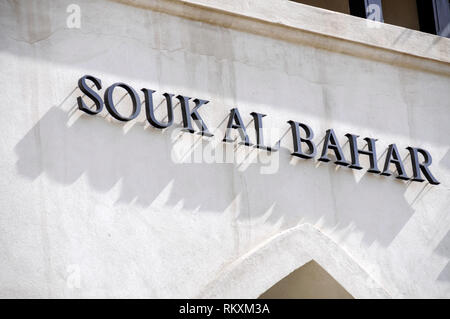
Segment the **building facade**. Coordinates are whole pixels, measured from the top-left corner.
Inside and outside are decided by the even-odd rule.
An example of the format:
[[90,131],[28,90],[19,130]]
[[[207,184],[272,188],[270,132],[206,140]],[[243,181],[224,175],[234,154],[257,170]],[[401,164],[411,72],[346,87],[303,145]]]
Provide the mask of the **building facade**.
[[[450,44],[443,25],[422,33],[420,20],[409,19],[407,27],[379,22],[287,0],[133,0],[111,1],[0,1],[0,51],[2,110],[0,205],[0,297],[36,298],[144,297],[149,298],[335,298],[450,298]],[[384,10],[384,21],[393,14]]]

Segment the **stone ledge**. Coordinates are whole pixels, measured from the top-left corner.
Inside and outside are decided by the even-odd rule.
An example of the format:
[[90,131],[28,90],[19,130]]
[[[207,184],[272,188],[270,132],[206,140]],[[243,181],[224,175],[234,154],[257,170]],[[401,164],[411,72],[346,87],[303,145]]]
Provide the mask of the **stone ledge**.
[[301,4],[286,0],[229,0],[225,1],[217,0],[112,0],[121,3],[220,26],[237,30],[310,46],[378,61],[440,74],[450,75],[450,39],[400,27],[368,20]]

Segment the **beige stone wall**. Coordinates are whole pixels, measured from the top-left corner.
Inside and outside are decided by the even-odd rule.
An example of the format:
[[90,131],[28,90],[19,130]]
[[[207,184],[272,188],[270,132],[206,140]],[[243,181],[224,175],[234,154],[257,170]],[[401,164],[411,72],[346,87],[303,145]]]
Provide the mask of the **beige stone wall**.
[[[246,0],[187,0],[81,1],[76,1],[81,10],[81,28],[67,27],[69,1],[0,1],[0,69],[1,103],[0,190],[0,296],[5,297],[257,297],[297,268],[314,259],[354,297],[449,297],[450,162],[449,151],[450,69],[449,40],[385,24],[380,25],[345,15],[286,1]],[[407,145],[426,148],[433,156],[432,171],[442,184],[410,183],[326,163],[292,158],[292,137],[287,132],[287,120],[306,122],[315,130],[315,144],[320,144],[326,130],[333,127],[348,159],[350,154],[343,135],[348,132],[377,138],[380,164],[388,144],[396,143],[406,163]],[[156,104],[164,101],[160,93],[167,92],[210,100],[200,111],[215,136],[211,138],[180,132],[180,107],[175,108],[175,126],[163,131],[149,126],[143,113],[134,121],[125,124],[112,118],[106,110],[94,117],[77,110],[78,79],[87,73],[102,79],[101,95],[114,82],[126,82],[138,91],[143,87],[157,90]],[[238,107],[247,126],[253,111],[267,114],[264,120],[268,145],[283,137],[280,151],[269,156],[262,150],[221,143],[230,108]],[[238,157],[226,163],[209,158],[207,152],[227,149]],[[125,97],[119,108],[124,112],[130,101]],[[255,132],[249,125],[249,136],[255,141]],[[124,96],[118,90],[116,100]]]
[[420,30],[419,20],[418,16],[416,0],[409,0],[391,1],[385,0],[382,1],[383,13],[385,23],[387,23],[415,30]]
[[300,0],[296,1],[294,0],[294,2],[298,2],[299,3],[316,7],[325,9],[342,13],[350,14],[349,4],[349,0],[336,0],[332,1],[326,0]]

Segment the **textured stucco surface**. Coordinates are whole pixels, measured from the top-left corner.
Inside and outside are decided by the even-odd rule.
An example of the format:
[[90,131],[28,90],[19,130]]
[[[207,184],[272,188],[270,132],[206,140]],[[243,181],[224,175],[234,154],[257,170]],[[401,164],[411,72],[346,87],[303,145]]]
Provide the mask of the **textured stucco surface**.
[[[450,79],[447,74],[388,63],[328,50],[201,22],[116,2],[76,1],[81,9],[81,29],[66,28],[67,7],[73,1],[0,1],[1,134],[0,153],[0,297],[169,297],[228,296],[233,289],[222,278],[244,278],[239,297],[255,297],[290,272],[313,258],[353,295],[361,289],[359,296],[424,297],[450,297],[450,143]],[[404,158],[409,145],[426,148],[433,156],[432,171],[442,184],[409,183],[325,163],[293,159],[290,133],[283,138],[281,151],[274,156],[275,173],[265,162],[246,165],[203,162],[176,163],[173,155],[210,142],[185,133],[175,140],[176,128],[161,131],[145,125],[144,113],[134,123],[120,124],[104,112],[94,117],[76,110],[77,80],[86,73],[102,79],[104,89],[115,82],[126,82],[136,89],[145,88],[211,100],[200,111],[211,129],[223,132],[229,109],[237,106],[246,124],[252,111],[265,113],[264,125],[281,131],[267,140],[273,142],[288,129],[287,120],[303,121],[313,127],[319,144],[327,128],[333,128],[343,146],[347,132],[376,138],[381,167],[385,146],[395,142]],[[295,248],[300,236],[289,236],[285,245],[277,245],[279,237],[302,226],[329,244],[317,245],[319,251],[307,251],[304,242],[298,242],[298,258],[282,251]],[[262,256],[257,247],[272,247],[270,258],[258,268],[250,262]],[[354,275],[367,285],[359,288],[345,281],[351,269],[357,269]],[[246,155],[251,150],[240,145],[235,153]],[[180,106],[176,107],[176,123],[181,123]],[[274,259],[275,246],[280,252],[280,260]],[[411,31],[415,42],[420,34]],[[244,286],[256,277],[255,285]],[[348,159],[348,143],[343,148]],[[253,149],[250,156],[261,153]]]

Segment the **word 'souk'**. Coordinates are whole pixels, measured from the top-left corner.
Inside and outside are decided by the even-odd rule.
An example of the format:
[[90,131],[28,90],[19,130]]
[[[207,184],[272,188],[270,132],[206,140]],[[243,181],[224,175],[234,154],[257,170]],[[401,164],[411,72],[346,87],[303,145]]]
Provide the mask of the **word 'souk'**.
[[[329,162],[328,151],[334,152],[336,159],[334,163],[354,169],[361,170],[359,155],[367,155],[370,163],[369,173],[391,176],[389,168],[391,164],[395,165],[397,172],[396,178],[403,180],[410,180],[423,183],[422,173],[429,183],[435,185],[440,184],[432,174],[429,168],[432,162],[432,157],[426,150],[414,147],[406,147],[410,154],[413,176],[408,177],[405,170],[400,154],[395,144],[390,144],[387,149],[384,167],[381,172],[377,165],[376,139],[367,137],[363,139],[367,145],[367,150],[359,148],[357,144],[358,135],[347,133],[345,135],[349,141],[351,162],[347,161],[333,129],[327,129],[319,161]],[[140,98],[136,91],[128,85],[123,83],[116,83],[108,87],[104,94],[104,99],[92,88],[88,86],[87,80],[92,81],[98,91],[102,88],[101,80],[90,75],[86,75],[78,80],[78,86],[83,93],[95,103],[95,109],[89,108],[81,97],[77,98],[78,108],[88,114],[95,115],[102,111],[104,103],[111,116],[120,121],[129,121],[134,119],[139,115],[141,108]],[[316,155],[316,146],[313,141],[314,134],[312,129],[306,124],[290,120],[286,123],[290,124],[293,140],[293,155],[305,159],[313,159]],[[191,109],[190,102],[191,98],[178,94],[175,98],[180,102],[183,121],[183,130],[192,133],[196,132],[192,123],[192,119],[197,124],[200,134],[209,137],[213,136],[199,113],[199,109],[210,101],[195,98],[191,101],[195,104]],[[156,119],[154,112],[153,96],[154,90],[144,88],[140,90],[144,93],[146,118],[151,125],[162,130],[172,125],[174,120],[172,101],[174,94],[164,93],[167,109],[167,121],[164,122]],[[234,142],[230,135],[233,129],[238,130],[241,140],[240,144],[252,146],[243,121],[237,108],[232,108],[230,112],[226,132],[222,142]],[[120,87],[126,90],[131,99],[133,108],[131,115],[125,116],[119,113],[114,104],[113,93],[116,87]],[[280,141],[273,147],[264,145],[262,118],[266,115],[252,111],[251,115],[254,121],[256,136],[256,147],[271,152],[279,151]],[[423,157],[423,161],[419,163],[419,154]],[[303,147],[307,148],[306,152]]]

